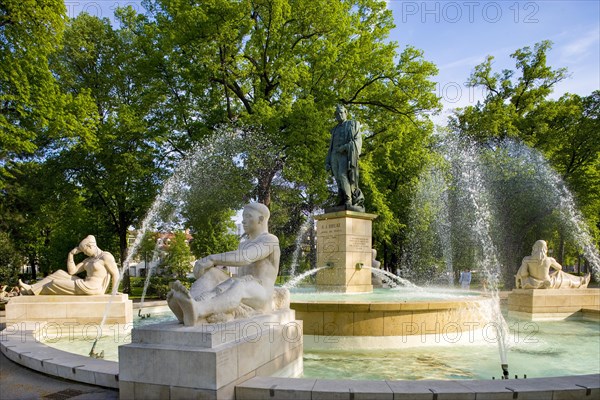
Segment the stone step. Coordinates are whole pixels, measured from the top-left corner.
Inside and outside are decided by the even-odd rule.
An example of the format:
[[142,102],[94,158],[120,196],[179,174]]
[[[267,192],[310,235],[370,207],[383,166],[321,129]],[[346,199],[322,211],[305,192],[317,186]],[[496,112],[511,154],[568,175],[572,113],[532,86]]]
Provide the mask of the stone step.
[[308,379],[296,379],[269,377],[256,377],[236,386],[236,400],[277,399],[305,399],[309,400],[330,399],[346,399],[350,400],[367,399],[377,400],[432,399],[444,398],[477,399],[481,398],[492,399],[540,398],[555,399],[594,399],[600,397],[600,374],[578,376],[506,380],[463,380],[445,381],[433,380],[411,381],[375,381]]

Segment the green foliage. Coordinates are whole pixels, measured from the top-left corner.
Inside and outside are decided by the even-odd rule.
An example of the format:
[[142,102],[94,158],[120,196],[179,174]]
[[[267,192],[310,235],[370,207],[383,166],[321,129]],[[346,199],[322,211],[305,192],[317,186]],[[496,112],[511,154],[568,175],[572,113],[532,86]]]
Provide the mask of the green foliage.
[[152,297],[164,300],[166,297],[170,289],[168,284],[170,279],[164,277],[156,276],[152,276],[149,283],[146,294],[148,297]]
[[[48,66],[48,60],[59,48],[63,34],[66,9],[63,2],[59,0],[50,0],[42,3],[31,0],[20,1],[14,0],[5,0],[0,5],[0,90],[0,161],[4,162],[13,157],[29,156],[39,148],[53,141],[57,141],[66,147],[75,145],[88,146],[94,143],[93,129],[97,120],[96,112],[87,90],[75,94],[61,90]],[[0,171],[3,175],[7,173],[2,165]]]
[[90,233],[96,235],[99,245],[106,250],[114,251],[110,244],[98,230],[93,215],[83,205],[83,198],[77,193],[73,184],[64,181],[60,171],[56,170],[52,164],[41,165],[33,162],[8,165],[8,170],[12,177],[5,180],[6,190],[0,192],[2,221],[1,228],[11,235],[16,247],[27,259],[29,265],[45,274],[66,266],[66,254]]
[[[155,62],[159,65],[169,60],[171,65],[160,66],[160,73],[170,90],[161,110],[162,115],[178,116],[174,142],[178,148],[186,148],[219,126],[232,123],[243,132],[246,147],[241,154],[243,180],[250,183],[252,189],[239,198],[253,198],[270,206],[274,198],[283,202],[274,206],[273,228],[280,236],[284,259],[301,221],[299,211],[310,212],[332,200],[334,192],[323,166],[329,142],[329,130],[334,126],[333,111],[336,103],[345,103],[354,118],[366,124],[365,154],[360,164],[364,172],[368,208],[383,215],[375,223],[376,241],[387,245],[397,260],[402,237],[400,219],[405,218],[416,176],[428,161],[425,150],[432,127],[426,113],[440,109],[430,78],[437,73],[435,66],[424,60],[422,52],[409,46],[400,53],[396,44],[388,40],[393,25],[392,16],[384,2],[372,0],[299,0],[241,1],[219,0],[199,7],[195,4],[159,0],[149,4],[154,21],[149,27],[157,39],[157,45],[166,56]],[[289,211],[286,223],[277,216],[278,210]],[[206,186],[198,186],[200,191],[206,190]]]
[[[484,102],[457,111],[450,121],[450,128],[455,132],[473,139],[490,150],[487,154],[488,179],[497,192],[495,206],[499,223],[507,227],[497,233],[502,262],[511,270],[515,269],[533,241],[545,237],[557,250],[555,256],[561,263],[566,258],[574,259],[580,251],[564,219],[558,215],[559,200],[551,196],[552,190],[544,180],[543,161],[532,160],[540,165],[527,165],[527,160],[507,150],[512,145],[504,139],[510,138],[539,150],[561,176],[572,193],[597,244],[600,243],[599,225],[600,205],[598,193],[600,178],[600,94],[597,90],[587,97],[567,94],[555,101],[548,98],[555,84],[567,76],[565,68],[555,69],[548,66],[546,53],[552,48],[550,42],[545,41],[535,45],[533,49],[526,47],[512,54],[516,64],[516,70],[505,70],[500,73],[492,73],[492,56],[478,66],[469,81],[470,86],[483,86],[488,92]],[[510,272],[506,279],[506,285],[513,285]]]
[[211,212],[208,208],[205,213],[195,215],[193,220],[189,221],[195,226],[199,227],[191,233],[194,237],[190,244],[192,252],[198,259],[211,254],[216,254],[229,251],[236,249],[239,242],[238,237],[231,232],[235,230],[235,225],[232,220],[234,212],[229,210]]
[[154,254],[157,250],[157,242],[159,235],[157,232],[146,231],[143,236],[140,243],[137,253],[138,257],[143,260],[148,264],[154,256]]
[[[169,291],[170,291],[169,283],[173,281],[171,277],[155,276],[150,277],[150,282],[147,289],[146,298],[155,298],[165,300]],[[180,282],[189,289],[194,280],[195,279],[179,278]]]
[[100,118],[97,130],[98,145],[93,151],[87,151],[79,146],[63,151],[52,158],[70,180],[79,186],[87,207],[97,213],[101,231],[116,233],[119,241],[119,254],[122,261],[126,255],[128,228],[138,222],[145,213],[156,194],[160,182],[166,171],[159,165],[166,160],[161,154],[160,144],[162,139],[149,130],[146,118],[150,111],[151,98],[146,95],[144,88],[147,77],[139,67],[142,55],[135,39],[128,29],[113,30],[107,18],[102,20],[85,14],[81,14],[67,25],[62,50],[55,56],[54,66],[62,86],[68,91],[78,93],[90,89]]
[[185,232],[177,231],[166,248],[166,256],[163,261],[162,265],[166,267],[168,273],[174,275],[179,279],[185,278],[187,274],[191,272],[192,268],[191,261],[193,261],[193,257],[187,242],[187,236]]
[[566,68],[554,69],[546,65],[547,57],[546,53],[551,49],[551,42],[543,41],[535,45],[533,49],[525,47],[514,52],[511,57],[515,59],[516,70],[504,70],[500,73],[492,73],[493,56],[488,56],[485,62],[477,66],[468,81],[468,85],[472,87],[483,87],[487,93],[484,102],[459,110],[450,120],[450,125],[452,129],[483,143],[491,139],[501,140],[507,138],[518,138],[527,142],[536,135],[536,130],[531,128],[535,126],[535,110],[547,101],[547,97],[552,91],[554,85],[567,77]]
[[0,231],[0,283],[3,285],[13,286],[17,284],[19,271],[21,266],[24,265],[25,259],[20,255],[10,237],[6,232]]

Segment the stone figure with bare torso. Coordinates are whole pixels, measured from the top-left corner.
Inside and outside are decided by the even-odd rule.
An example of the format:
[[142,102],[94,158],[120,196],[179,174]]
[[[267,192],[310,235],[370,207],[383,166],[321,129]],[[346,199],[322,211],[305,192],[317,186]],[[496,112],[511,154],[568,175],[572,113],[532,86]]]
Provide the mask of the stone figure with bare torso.
[[[187,326],[193,326],[206,319],[216,315],[234,315],[244,309],[248,314],[270,312],[273,299],[275,281],[278,274],[280,251],[278,238],[268,232],[269,209],[261,203],[251,203],[244,208],[242,225],[249,238],[242,242],[237,250],[208,256],[196,262],[193,272],[197,279],[189,290],[180,282],[176,281],[167,297],[168,304],[180,322]],[[230,277],[215,265],[240,267],[238,277]]]
[[[98,248],[94,236],[90,235],[81,241],[79,245],[68,253],[67,264],[67,273],[63,270],[58,270],[34,284],[29,285],[19,281],[21,295],[100,295],[105,293],[112,277],[113,292],[119,281],[119,272],[113,255]],[[73,256],[81,252],[88,257],[76,265]],[[86,272],[86,278],[80,278],[75,275],[81,272]]]
[[[562,266],[553,258],[547,256],[547,243],[543,240],[537,240],[533,246],[531,255],[523,258],[521,266],[516,275],[516,287],[526,289],[555,289],[586,288],[589,283],[591,277],[589,273],[585,276],[581,277],[569,274],[562,271]],[[551,268],[555,271],[550,272]]]

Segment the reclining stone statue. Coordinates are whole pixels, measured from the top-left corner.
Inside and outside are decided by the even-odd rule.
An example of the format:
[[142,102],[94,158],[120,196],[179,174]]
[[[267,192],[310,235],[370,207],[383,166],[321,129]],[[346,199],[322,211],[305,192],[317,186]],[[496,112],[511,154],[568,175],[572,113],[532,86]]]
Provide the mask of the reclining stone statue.
[[[67,272],[63,270],[57,270],[40,281],[31,285],[26,284],[19,280],[20,294],[25,295],[104,295],[112,277],[113,292],[115,290],[114,286],[119,283],[119,272],[113,254],[97,248],[95,236],[89,235],[76,247],[68,253],[67,264]],[[88,257],[76,265],[73,256],[81,252]],[[80,278],[75,275],[81,272],[86,272],[86,278]]]
[[[547,256],[547,243],[543,240],[537,240],[533,246],[531,256],[527,256],[523,258],[521,266],[516,275],[516,287],[526,289],[555,289],[584,288],[588,286],[591,276],[589,273],[582,277],[569,274],[562,271],[562,266],[553,258]],[[550,273],[550,269],[556,270]]]
[[[237,250],[208,256],[197,261],[194,268],[194,274],[197,279],[189,290],[180,282],[176,280],[167,296],[168,305],[180,322],[187,326],[193,326],[205,321],[210,322],[219,322],[260,313],[270,312],[274,301],[284,302],[288,292],[276,291],[274,287],[279,267],[280,251],[278,238],[268,232],[269,209],[261,203],[250,203],[244,207],[242,224],[248,239],[242,242]],[[238,277],[232,277],[215,266],[240,266]]]

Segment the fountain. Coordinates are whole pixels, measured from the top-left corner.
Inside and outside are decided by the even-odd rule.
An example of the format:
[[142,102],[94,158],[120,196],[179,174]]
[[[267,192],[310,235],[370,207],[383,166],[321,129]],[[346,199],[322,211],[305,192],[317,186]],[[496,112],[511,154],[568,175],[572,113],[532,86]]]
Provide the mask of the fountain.
[[[412,377],[425,380],[414,381],[383,376],[377,381],[329,381],[317,372],[300,379],[266,376],[299,356],[297,348],[288,343],[290,353],[277,353],[280,349],[268,344],[271,333],[298,337],[300,326],[274,325],[270,319],[236,320],[193,326],[182,326],[173,320],[134,331],[132,343],[122,347],[141,352],[146,345],[157,351],[143,358],[121,357],[121,366],[113,362],[89,358],[62,358],[34,339],[43,335],[44,327],[12,326],[2,333],[2,352],[11,359],[43,372],[60,371],[60,376],[95,384],[121,388],[121,398],[135,397],[152,398],[186,398],[192,395],[215,397],[219,393],[240,399],[261,398],[281,398],[289,395],[326,398],[334,395],[400,398],[436,398],[439,393],[473,398],[480,395],[516,398],[523,392],[536,392],[540,395],[589,396],[600,394],[598,379],[600,367],[590,366],[592,374],[546,379],[531,379],[532,372],[522,370],[536,353],[554,355],[559,342],[540,349],[526,347],[518,348],[520,357],[511,369],[530,375],[529,379],[511,380],[510,384],[476,375],[477,380],[457,380],[473,378],[473,374],[464,373],[461,367],[474,359],[471,347],[474,330],[479,330],[484,338],[493,331],[500,351],[500,363],[497,355],[486,354],[492,360],[488,375],[500,373],[503,378],[509,378],[507,354],[517,333],[527,332],[528,325],[519,326],[508,333],[499,306],[498,292],[499,264],[488,228],[490,213],[484,198],[485,184],[478,169],[469,164],[469,174],[463,170],[458,176],[466,189],[463,201],[478,212],[475,228],[477,242],[484,250],[480,268],[484,271],[488,282],[487,293],[452,291],[440,293],[428,288],[410,287],[411,283],[385,271],[374,272],[399,282],[396,288],[384,290],[371,288],[371,222],[376,216],[352,209],[334,210],[317,217],[318,267],[299,276],[285,285],[291,288],[307,275],[316,274],[318,287],[332,289],[335,293],[317,294],[312,290],[302,299],[292,300],[291,307],[303,324],[304,340],[300,339],[307,350],[326,351],[335,346],[364,358],[364,349],[384,348],[384,358],[402,358],[404,353],[395,353],[391,349],[412,352],[418,362],[431,368],[450,371],[450,375],[402,375],[408,380]],[[151,370],[204,386],[200,389],[180,386],[176,381],[163,385],[156,384],[157,376]],[[278,360],[261,370],[245,367],[246,359],[268,362],[267,355]],[[459,358],[445,358],[450,347],[458,347]],[[598,337],[597,328],[586,325],[584,335]],[[567,321],[556,330],[572,327],[573,321]],[[223,346],[217,351],[210,351],[212,345]],[[591,351],[578,348],[578,352],[588,355]],[[137,385],[129,379],[138,374]],[[440,220],[445,227],[448,220],[443,216]],[[440,340],[452,345],[440,347]],[[358,250],[353,256],[345,255],[352,250]],[[466,343],[453,341],[460,336]],[[574,358],[568,351],[563,357]],[[120,337],[117,344],[127,344]],[[316,365],[323,361],[317,357]],[[358,379],[374,379],[368,376]]]
[[292,255],[292,259],[289,270],[289,276],[296,276],[296,270],[299,264],[300,256],[302,252],[302,247],[301,245],[303,237],[308,230],[310,226],[314,224],[314,218],[311,212],[301,226],[296,236],[294,244],[294,251]]

